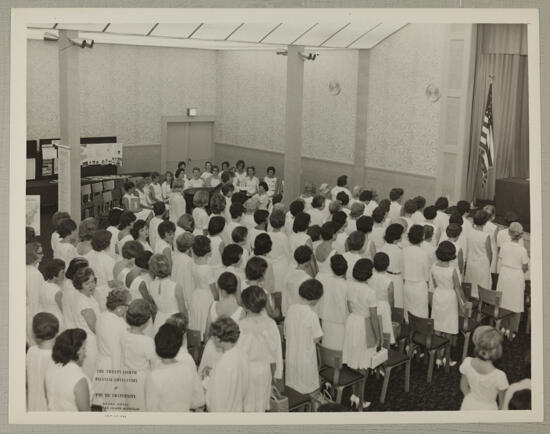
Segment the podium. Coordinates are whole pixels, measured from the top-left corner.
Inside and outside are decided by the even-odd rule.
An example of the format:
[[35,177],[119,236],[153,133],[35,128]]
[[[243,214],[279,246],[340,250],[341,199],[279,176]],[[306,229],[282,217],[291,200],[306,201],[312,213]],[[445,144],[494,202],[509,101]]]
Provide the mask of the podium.
[[521,224],[526,232],[530,232],[530,189],[529,180],[522,178],[505,178],[496,180],[495,191],[495,199],[496,215],[503,218],[509,211],[517,215]]

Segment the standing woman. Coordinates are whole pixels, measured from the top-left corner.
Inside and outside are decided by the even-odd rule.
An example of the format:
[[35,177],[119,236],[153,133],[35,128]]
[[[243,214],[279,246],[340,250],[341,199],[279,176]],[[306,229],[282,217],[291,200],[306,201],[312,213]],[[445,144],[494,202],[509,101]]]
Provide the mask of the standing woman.
[[86,358],[81,366],[84,372],[90,380],[93,379],[96,368],[97,350],[96,327],[96,322],[100,314],[100,310],[97,302],[93,295],[96,287],[96,276],[91,268],[87,267],[78,269],[73,278],[73,286],[80,292],[74,296],[72,311],[74,315],[75,326],[85,331],[86,337]]
[[164,181],[161,186],[161,196],[164,202],[168,203],[170,196],[171,191],[174,180],[174,175],[169,171],[168,170],[165,174]]
[[389,258],[389,265],[387,271],[391,278],[392,278],[394,290],[394,299],[395,307],[402,308],[404,307],[404,301],[403,286],[404,286],[402,273],[403,269],[403,251],[399,246],[404,230],[403,226],[394,222],[388,226],[385,233],[384,238],[385,243],[380,247],[379,251],[387,254]]
[[65,330],[56,339],[52,351],[52,358],[55,364],[50,369],[46,377],[45,385],[49,411],[90,411],[91,392],[90,381],[83,371],[82,367],[87,357],[86,349],[87,345],[87,334],[84,330],[78,328]]
[[172,222],[176,224],[181,216],[186,213],[186,209],[187,205],[184,197],[183,192],[185,186],[185,182],[182,178],[177,178],[173,182],[169,196],[169,217]]
[[[78,256],[84,256],[89,253],[92,249],[91,241],[94,233],[97,229],[97,223],[94,217],[90,217],[83,220],[80,224],[78,230],[79,241],[76,246],[76,249]],[[114,253],[114,250],[111,245],[110,253],[112,257]]]
[[497,291],[502,292],[502,296],[501,307],[514,312],[512,317],[503,321],[503,327],[508,338],[514,338],[518,330],[521,314],[524,310],[525,273],[528,269],[529,257],[526,249],[519,243],[523,235],[523,226],[519,223],[515,222],[510,225],[509,230],[511,241],[502,245],[499,255],[500,270],[500,274],[497,285]]
[[39,311],[40,290],[44,282],[44,278],[38,267],[43,257],[42,246],[37,241],[26,244],[26,320],[27,340],[31,345],[34,341],[32,327],[32,322],[34,317]]
[[149,234],[149,225],[145,221],[140,219],[135,222],[130,232],[133,238],[137,241],[143,246],[143,250],[153,252],[153,250],[148,240]]
[[116,239],[111,239],[112,243],[116,242],[116,245],[118,254],[121,254],[123,246],[125,242],[133,240],[131,233],[132,228],[134,223],[137,219],[136,215],[130,211],[124,211],[121,215],[118,226],[119,232]]
[[171,263],[165,255],[159,254],[154,254],[149,261],[149,268],[154,277],[154,279],[149,288],[149,291],[158,309],[153,325],[155,334],[158,330],[170,316],[178,312],[187,315],[187,310],[184,299],[183,288],[171,279]]
[[464,282],[472,284],[472,296],[478,298],[478,286],[487,289],[491,289],[491,265],[493,252],[489,233],[484,231],[484,227],[488,219],[488,215],[484,210],[479,210],[474,215],[474,223],[473,228],[468,235],[467,245],[468,247],[468,260],[465,273]]
[[244,181],[245,185],[245,190],[247,194],[248,198],[253,196],[258,193],[259,179],[255,175],[255,167],[250,165],[247,169],[247,174]]
[[428,299],[428,285],[430,269],[430,260],[425,250],[420,247],[423,240],[424,234],[424,228],[420,225],[413,225],[408,232],[408,239],[411,244],[403,249],[404,306],[405,311],[421,318],[429,318]]
[[101,310],[105,310],[105,301],[110,288],[115,288],[117,285],[114,279],[113,270],[114,272],[115,261],[108,253],[110,244],[112,241],[112,233],[106,230],[97,230],[94,234],[92,240],[92,245],[93,249],[86,257],[97,279],[97,290],[94,295]]

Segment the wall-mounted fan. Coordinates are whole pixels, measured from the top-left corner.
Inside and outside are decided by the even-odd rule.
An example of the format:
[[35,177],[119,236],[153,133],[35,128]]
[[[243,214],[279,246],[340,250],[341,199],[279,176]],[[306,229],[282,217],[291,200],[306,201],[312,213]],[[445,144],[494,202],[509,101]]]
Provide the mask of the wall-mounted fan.
[[431,83],[426,86],[425,92],[427,99],[431,101],[432,102],[437,102],[440,98],[441,94],[439,88],[434,85]]
[[331,80],[329,83],[328,87],[330,94],[336,96],[340,94],[342,89],[341,90],[341,86],[339,82],[334,80]]

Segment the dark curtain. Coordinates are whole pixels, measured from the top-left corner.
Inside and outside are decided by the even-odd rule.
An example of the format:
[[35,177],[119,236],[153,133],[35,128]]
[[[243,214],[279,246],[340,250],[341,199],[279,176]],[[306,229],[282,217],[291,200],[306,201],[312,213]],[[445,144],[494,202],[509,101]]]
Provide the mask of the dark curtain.
[[[529,144],[527,46],[527,25],[487,24],[477,25],[477,46],[473,94],[467,186],[468,198],[494,200],[495,179],[514,177],[529,178]],[[489,169],[487,184],[481,187],[479,168],[479,145],[482,123],[490,80],[489,75],[493,75],[493,130],[495,155],[493,168]]]

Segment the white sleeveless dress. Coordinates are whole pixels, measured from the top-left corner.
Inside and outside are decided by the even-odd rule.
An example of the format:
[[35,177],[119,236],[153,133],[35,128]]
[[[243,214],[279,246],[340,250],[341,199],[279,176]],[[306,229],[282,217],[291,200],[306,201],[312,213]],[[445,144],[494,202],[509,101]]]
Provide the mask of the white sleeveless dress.
[[388,289],[393,280],[384,272],[373,271],[373,275],[368,281],[368,285],[375,290],[377,299],[377,312],[382,318],[383,333],[389,335],[391,344],[395,343],[395,340],[391,316],[391,307],[389,303],[389,296]]
[[73,298],[74,305],[73,309],[75,322],[76,327],[84,330],[87,334],[86,343],[86,356],[82,365],[82,369],[89,379],[92,380],[95,374],[98,349],[96,335],[89,327],[81,312],[82,310],[91,309],[95,315],[97,321],[100,315],[100,310],[96,299],[92,296],[86,296],[80,292]]
[[491,264],[487,256],[486,244],[486,240],[489,239],[489,234],[477,229],[473,229],[468,236],[468,260],[464,277],[464,281],[472,284],[471,295],[476,298],[478,298],[478,285],[485,289],[491,289],[491,276],[490,272],[491,268]]
[[403,251],[398,245],[385,243],[377,250],[386,253],[389,258],[389,265],[387,271],[391,278],[394,284],[394,301],[395,307],[402,308],[404,307],[404,298],[403,265]]
[[154,332],[155,334],[170,316],[179,312],[179,309],[175,293],[176,283],[168,277],[161,279],[157,278],[150,284],[149,291],[158,308],[158,310],[153,324]]
[[442,267],[436,264],[431,267],[431,274],[435,283],[435,290],[433,295],[431,316],[434,321],[434,330],[445,333],[452,334],[457,334],[459,321],[458,302],[454,287],[453,276],[455,269],[450,263],[448,267]]
[[427,253],[419,246],[412,245],[403,249],[403,271],[404,283],[403,290],[405,311],[421,318],[428,318],[428,287],[427,283],[429,279],[429,259]]

